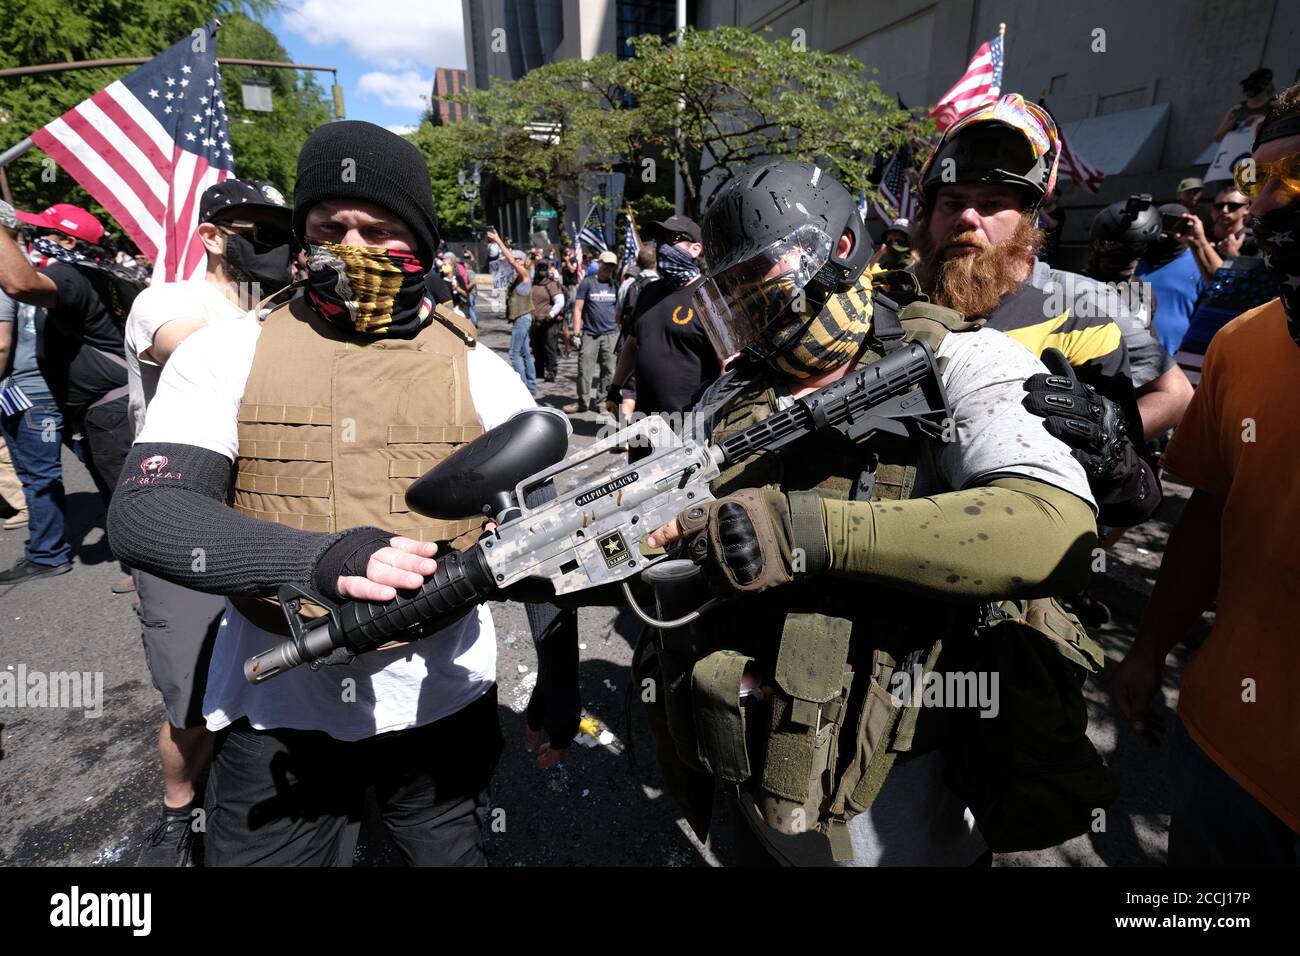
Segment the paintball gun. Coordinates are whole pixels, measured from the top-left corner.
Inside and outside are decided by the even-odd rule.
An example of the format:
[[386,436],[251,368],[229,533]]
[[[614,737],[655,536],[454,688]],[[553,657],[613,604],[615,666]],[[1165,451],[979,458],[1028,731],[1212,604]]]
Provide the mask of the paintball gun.
[[[677,434],[661,416],[648,416],[566,458],[568,421],[554,409],[528,409],[464,446],[412,484],[405,497],[413,512],[450,521],[477,514],[490,516],[497,526],[468,549],[436,556],[438,567],[422,586],[384,603],[353,601],[337,605],[289,585],[278,592],[293,637],[245,662],[246,680],[258,684],[301,664],[345,663],[361,652],[431,634],[486,600],[509,598],[508,588],[530,581],[548,581],[556,597],[620,582],[631,608],[646,622],[660,629],[685,625],[700,615],[704,607],[669,622],[653,619],[638,606],[628,581],[668,555],[643,555],[642,539],[693,504],[712,499],[710,484],[727,466],[789,445],[816,431],[834,430],[859,443],[879,434],[940,436],[950,413],[933,352],[917,340],[793,403],[789,407],[713,445]],[[622,446],[648,445],[650,453],[633,465],[622,462],[583,478],[595,459]],[[298,613],[304,596],[326,609],[326,615],[305,622]],[[573,489],[530,507],[547,485]]]

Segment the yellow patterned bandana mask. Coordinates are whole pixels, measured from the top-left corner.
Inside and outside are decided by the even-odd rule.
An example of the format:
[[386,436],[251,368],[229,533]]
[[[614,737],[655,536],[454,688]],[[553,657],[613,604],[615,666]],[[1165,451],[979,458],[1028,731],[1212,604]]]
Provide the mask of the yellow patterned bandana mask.
[[368,334],[407,338],[418,332],[424,321],[418,313],[424,293],[425,268],[414,254],[372,246],[354,246],[322,242],[310,244],[308,250],[308,298],[324,317],[339,328]]
[[771,363],[788,376],[798,379],[808,378],[838,367],[853,359],[861,349],[871,329],[872,309],[872,287],[870,270],[864,270],[853,286],[845,292],[832,295],[820,312],[804,329],[794,345],[773,358]]

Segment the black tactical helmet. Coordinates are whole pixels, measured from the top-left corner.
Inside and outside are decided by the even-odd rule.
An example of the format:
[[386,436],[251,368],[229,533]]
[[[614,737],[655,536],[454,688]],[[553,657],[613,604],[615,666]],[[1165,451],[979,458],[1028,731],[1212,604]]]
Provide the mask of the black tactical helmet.
[[921,176],[923,202],[932,210],[938,191],[946,183],[969,182],[996,183],[1018,186],[1025,195],[1025,209],[1036,209],[1054,189],[1060,156],[1059,133],[1053,119],[1043,107],[1027,102],[1018,94],[1006,94],[997,101],[963,115],[947,129],[923,168]]
[[1090,230],[1090,240],[1101,242],[1136,246],[1156,241],[1161,233],[1161,215],[1149,194],[1133,194],[1128,199],[1115,202],[1103,209],[1093,220]]
[[[866,267],[874,249],[856,202],[845,187],[816,165],[787,161],[770,161],[747,167],[715,193],[702,219],[703,256],[710,265],[700,312],[718,354],[723,359],[744,350],[768,359],[790,346],[803,326],[818,314],[832,295],[849,290]],[[837,243],[846,231],[854,242],[846,258],[836,257]]]

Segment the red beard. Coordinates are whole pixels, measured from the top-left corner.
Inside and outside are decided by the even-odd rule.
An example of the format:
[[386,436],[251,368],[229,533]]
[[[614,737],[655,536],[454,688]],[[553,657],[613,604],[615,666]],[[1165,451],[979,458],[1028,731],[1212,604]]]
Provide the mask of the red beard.
[[[924,217],[917,223],[916,244],[921,260],[920,272],[925,278],[925,287],[934,303],[954,310],[967,317],[984,316],[992,312],[1006,295],[1018,288],[1023,280],[1025,265],[1031,262],[1041,245],[1044,233],[1034,227],[1033,213],[1025,213],[1012,235],[1002,242],[991,246],[970,231],[958,232],[936,246],[930,236],[928,217]],[[942,258],[947,251],[957,246],[974,246],[978,252],[949,259]]]

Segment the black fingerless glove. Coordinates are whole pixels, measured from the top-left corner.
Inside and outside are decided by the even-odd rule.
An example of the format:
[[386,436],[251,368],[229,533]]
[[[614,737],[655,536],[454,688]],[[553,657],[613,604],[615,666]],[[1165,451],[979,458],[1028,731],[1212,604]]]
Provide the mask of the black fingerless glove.
[[389,546],[393,533],[373,527],[361,527],[345,531],[342,537],[330,544],[318,557],[312,569],[313,588],[321,595],[334,599],[342,598],[337,591],[337,581],[340,576],[365,576],[370,557],[378,551]]

